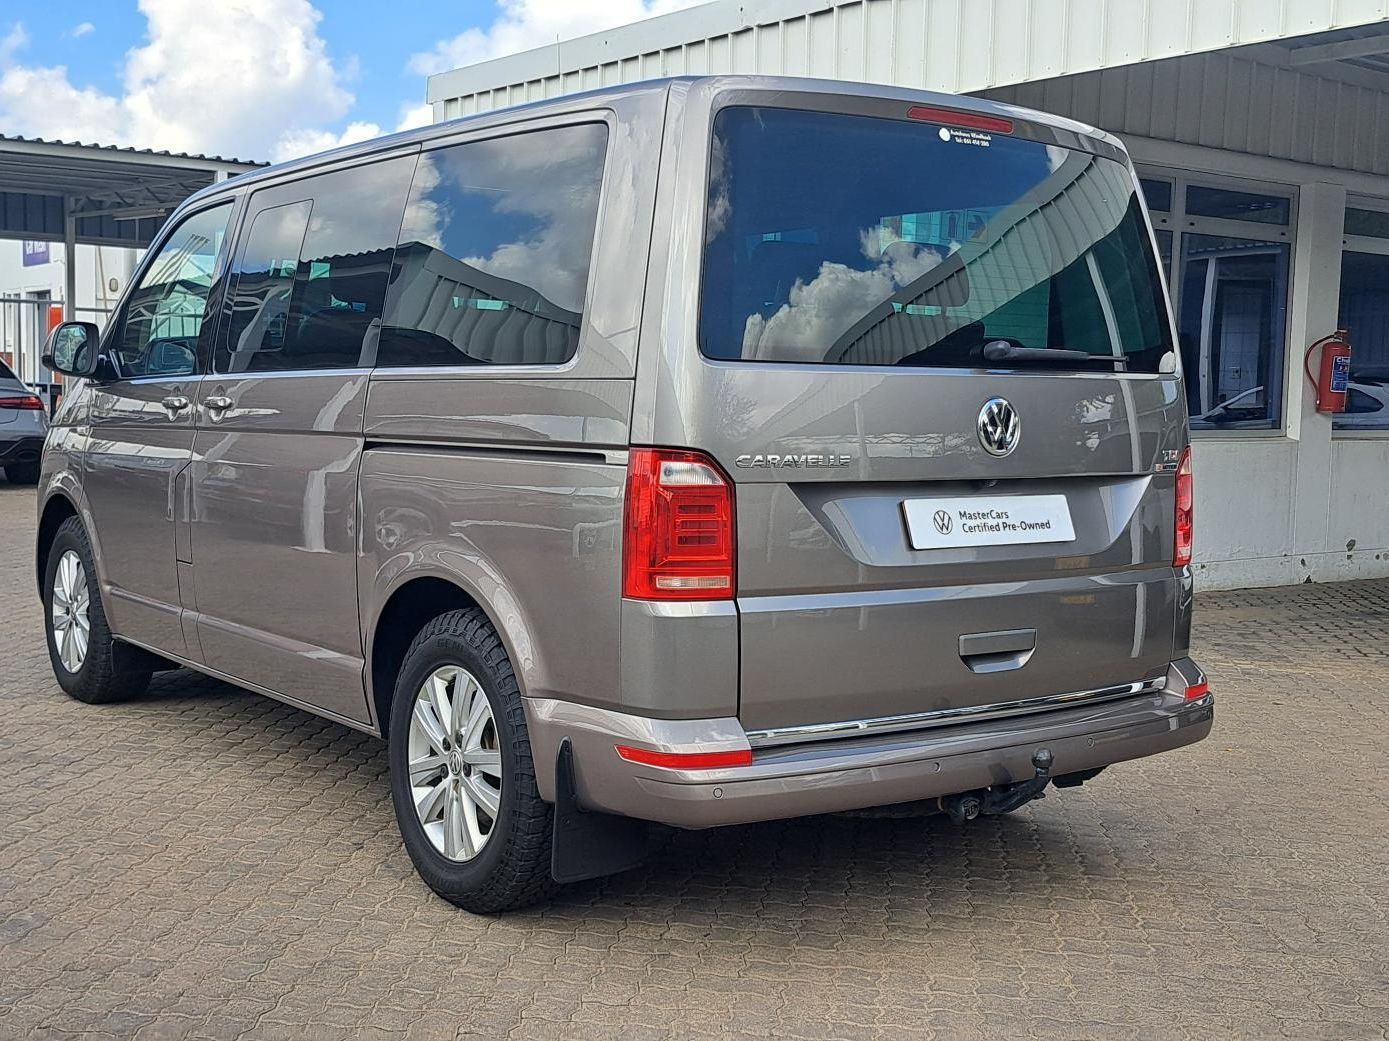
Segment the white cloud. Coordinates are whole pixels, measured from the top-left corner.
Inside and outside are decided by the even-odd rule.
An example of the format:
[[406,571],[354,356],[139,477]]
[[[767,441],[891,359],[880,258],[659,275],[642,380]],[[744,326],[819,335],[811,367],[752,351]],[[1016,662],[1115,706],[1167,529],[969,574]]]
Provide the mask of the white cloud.
[[[340,132],[311,128],[289,131],[281,135],[268,157],[273,161],[279,162],[382,136],[390,131],[374,122],[354,121]],[[402,106],[394,130],[402,131],[430,124],[432,120],[432,107],[426,103]]]
[[[181,0],[140,0],[140,9],[148,21],[147,41],[125,54],[122,89],[118,95],[73,85],[66,66],[26,66],[17,60],[29,39],[19,25],[0,40],[0,126],[17,133],[173,150],[238,155],[255,158],[284,154],[290,142],[302,142],[347,114],[355,100],[318,33],[319,13],[308,0],[245,0],[236,4],[189,4]],[[355,124],[334,138],[361,133],[362,124]]]
[[377,123],[359,121],[350,123],[342,132],[309,128],[286,131],[275,144],[269,157],[275,163],[382,136],[383,130]]
[[91,21],[84,21],[71,29],[69,35],[75,38],[80,38],[88,35],[94,32],[96,27]]
[[158,142],[158,147],[189,151],[227,148],[229,143],[260,156],[271,150],[276,137],[341,118],[351,107],[355,98],[345,90],[317,32],[320,15],[307,0],[255,0],[242,4],[189,4],[181,0],[141,0],[140,7],[149,20],[150,42],[127,55],[124,107],[129,114],[130,137],[143,142]]
[[402,108],[396,130],[401,131],[429,125],[433,120],[433,113],[432,106],[427,103],[421,103],[417,105],[407,105]]
[[0,40],[0,69],[10,63],[16,54],[28,45],[29,41],[28,35],[22,24],[15,24]]
[[116,100],[91,89],[78,89],[69,82],[66,67],[32,68],[18,64],[17,57],[29,44],[29,36],[22,25],[16,23],[0,39],[0,124],[8,132],[39,137],[74,140],[111,140],[110,136],[102,137],[106,127],[120,116]]
[[472,28],[438,43],[431,50],[412,55],[409,68],[422,75],[428,75],[588,34],[692,5],[705,0],[498,0],[502,13],[487,30]]

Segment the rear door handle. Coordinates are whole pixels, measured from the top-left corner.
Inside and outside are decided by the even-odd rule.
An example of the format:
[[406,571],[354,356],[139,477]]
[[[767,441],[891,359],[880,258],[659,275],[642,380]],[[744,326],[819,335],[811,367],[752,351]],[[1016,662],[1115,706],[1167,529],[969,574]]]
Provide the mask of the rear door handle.
[[163,398],[161,404],[168,414],[170,419],[174,419],[181,413],[185,411],[190,407],[191,403],[189,398],[183,395],[170,395]]
[[1014,670],[1023,667],[1035,651],[1037,633],[1036,629],[1019,629],[963,635],[959,639],[959,654],[963,663],[975,673],[982,674]]
[[232,407],[233,401],[230,397],[223,395],[214,395],[206,397],[203,401],[203,405],[209,412],[211,418],[215,421],[219,421],[225,412]]

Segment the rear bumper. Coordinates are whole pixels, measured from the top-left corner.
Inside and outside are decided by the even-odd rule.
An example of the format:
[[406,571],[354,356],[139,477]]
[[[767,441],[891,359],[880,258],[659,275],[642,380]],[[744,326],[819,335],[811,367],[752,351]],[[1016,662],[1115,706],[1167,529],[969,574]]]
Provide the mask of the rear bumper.
[[861,738],[845,738],[756,750],[751,765],[723,769],[688,771],[630,763],[618,757],[614,746],[621,744],[674,752],[706,752],[748,749],[748,738],[736,719],[658,720],[546,699],[529,699],[526,706],[533,749],[542,772],[541,793],[553,799],[553,764],[562,740],[572,742],[579,802],[583,807],[691,829],[866,808],[934,798],[1031,778],[1031,754],[1043,744],[1054,753],[1054,775],[1073,773],[1159,753],[1201,740],[1210,732],[1214,716],[1213,695],[1186,701],[1184,690],[1205,678],[1189,658],[1173,664],[1165,688],[1118,700],[1021,716]]
[[13,436],[7,437],[4,431],[0,429],[0,466],[28,463],[37,463],[41,458],[44,442],[43,436]]

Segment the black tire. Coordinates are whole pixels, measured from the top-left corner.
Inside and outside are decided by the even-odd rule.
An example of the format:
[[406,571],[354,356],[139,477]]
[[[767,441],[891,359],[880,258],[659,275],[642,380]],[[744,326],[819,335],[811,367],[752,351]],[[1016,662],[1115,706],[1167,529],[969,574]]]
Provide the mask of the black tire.
[[40,476],[40,466],[38,462],[12,464],[4,467],[5,476],[8,482],[14,485],[36,485]]
[[[45,639],[54,673],[59,684],[68,695],[84,703],[101,704],[117,702],[138,696],[147,689],[152,671],[143,667],[119,667],[120,654],[104,613],[91,545],[81,521],[71,516],[59,526],[49,551],[44,586]],[[88,598],[89,641],[85,657],[76,671],[69,671],[63,663],[53,635],[53,588],[59,564],[67,551],[76,552],[85,573]]]
[[[479,915],[515,910],[544,900],[556,890],[551,874],[552,807],[539,796],[521,696],[511,663],[495,630],[482,612],[471,609],[450,612],[434,619],[416,636],[402,663],[392,700],[388,738],[393,805],[404,844],[420,876],[435,893],[457,906]],[[452,861],[436,849],[424,832],[411,798],[407,764],[411,716],[418,691],[433,672],[444,665],[460,665],[477,679],[489,701],[495,723],[502,767],[500,809],[487,842],[472,860]]]

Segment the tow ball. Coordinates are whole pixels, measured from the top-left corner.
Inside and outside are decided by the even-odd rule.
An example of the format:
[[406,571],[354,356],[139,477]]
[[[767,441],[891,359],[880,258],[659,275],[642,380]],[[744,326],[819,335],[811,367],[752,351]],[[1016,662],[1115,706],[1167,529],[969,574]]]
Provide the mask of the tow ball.
[[972,820],[982,815],[995,815],[1007,813],[1034,799],[1043,798],[1045,790],[1052,779],[1053,756],[1049,749],[1041,746],[1031,755],[1035,775],[1027,781],[956,794],[941,799],[941,806],[957,824]]

